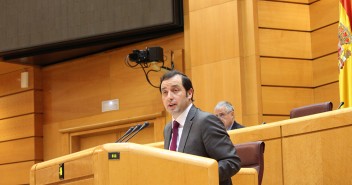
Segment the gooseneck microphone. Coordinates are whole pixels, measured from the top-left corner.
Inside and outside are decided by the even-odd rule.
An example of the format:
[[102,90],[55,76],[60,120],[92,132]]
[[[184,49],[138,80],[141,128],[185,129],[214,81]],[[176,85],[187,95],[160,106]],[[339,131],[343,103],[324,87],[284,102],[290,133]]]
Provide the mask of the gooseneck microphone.
[[344,104],[344,102],[341,102],[338,107],[337,109],[340,109]]
[[139,124],[138,125],[130,127],[125,133],[123,136],[118,139],[115,143],[117,143],[121,142],[128,136],[134,132],[142,126]]
[[127,142],[128,141],[133,137],[139,132],[145,128],[149,126],[149,122],[145,122],[137,131],[130,135],[130,137],[127,136],[126,138],[128,138],[123,142]]

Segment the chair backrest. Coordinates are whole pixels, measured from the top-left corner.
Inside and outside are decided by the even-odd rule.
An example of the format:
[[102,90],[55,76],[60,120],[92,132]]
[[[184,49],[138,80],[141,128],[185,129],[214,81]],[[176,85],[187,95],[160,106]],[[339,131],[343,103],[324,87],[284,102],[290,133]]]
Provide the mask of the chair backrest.
[[245,168],[254,168],[257,170],[258,174],[258,184],[261,185],[264,171],[264,155],[265,143],[262,141],[257,141],[253,142],[249,142],[237,144],[234,144],[234,145],[239,156],[241,160],[241,166]]
[[319,113],[324,112],[331,111],[333,106],[332,102],[323,102],[321,103],[313,104],[296,108],[292,109],[290,112],[290,118],[295,118],[310,115]]

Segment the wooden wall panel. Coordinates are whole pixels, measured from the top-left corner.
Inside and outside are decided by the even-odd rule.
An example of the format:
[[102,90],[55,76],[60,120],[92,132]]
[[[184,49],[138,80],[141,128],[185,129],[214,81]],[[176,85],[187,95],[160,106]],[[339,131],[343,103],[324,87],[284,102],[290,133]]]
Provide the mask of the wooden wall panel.
[[[246,57],[257,57],[259,56],[258,45],[258,36],[259,38],[258,29],[258,18],[257,20],[258,14],[258,1],[251,0],[249,1],[238,1],[238,10],[239,25],[238,29],[240,35],[238,39],[241,39],[238,41],[234,41],[240,43],[240,55]],[[249,65],[254,65],[254,64],[250,62]],[[258,58],[255,63],[258,64]],[[256,65],[252,67],[257,67],[257,65]]]
[[[280,120],[284,109],[284,115],[289,115],[289,110],[295,107],[326,101],[338,102],[338,88],[335,83],[338,79],[338,74],[336,58],[337,42],[337,31],[338,11],[337,3],[333,0],[317,1],[298,1],[294,0],[290,1],[273,0],[271,1],[258,1],[259,41],[259,46],[261,66],[261,71],[263,107],[264,118],[271,120]],[[283,88],[278,86],[284,86],[293,87],[291,93],[282,90]],[[277,112],[274,107],[279,105],[281,110]],[[291,97],[297,97],[296,104]],[[298,87],[307,87],[312,89],[296,88]],[[298,30],[302,32],[296,32],[292,30]],[[266,98],[272,96],[271,100]],[[297,59],[306,59],[304,60],[295,60]]]
[[28,66],[17,64],[5,62],[4,60],[0,59],[0,74],[4,74],[19,70],[24,69],[22,68],[28,67]]
[[281,30],[259,29],[259,50],[261,56],[276,57],[293,58],[308,59],[312,59],[311,44],[311,38],[310,33],[306,32],[301,32]]
[[334,82],[334,83],[329,84],[315,88],[314,91],[314,102],[320,102],[331,101],[333,104],[333,108],[336,109],[338,108],[340,102],[339,97],[339,84],[338,82]]
[[337,51],[338,40],[337,35],[338,35],[337,30],[338,24],[336,23],[323,28],[322,28],[311,33],[312,45],[312,57],[315,58],[327,55]]
[[[190,18],[190,44],[192,71],[191,71],[193,83],[196,89],[195,98],[196,96],[196,105],[208,112],[212,112],[216,103],[221,100],[227,100],[232,102],[241,112],[236,113],[239,121],[244,121],[246,125],[258,124],[261,119],[261,100],[259,91],[260,71],[258,58],[257,41],[258,36],[257,31],[254,27],[257,27],[257,1],[231,1],[216,5],[212,4],[207,7],[193,11],[191,9],[189,14]],[[224,75],[214,71],[214,65],[219,67],[228,64],[231,60],[239,63],[235,65],[230,65],[226,67],[226,72],[234,73],[237,79],[235,79],[230,75],[226,74]],[[230,81],[225,86],[214,79]],[[234,91],[234,94],[224,95],[226,91],[230,92]],[[238,80],[242,81],[243,85],[237,84]],[[205,79],[212,79],[205,84]],[[212,91],[217,88],[217,92]],[[237,83],[231,83],[235,80]]]
[[[36,67],[26,66],[15,65],[13,64],[0,62],[0,67],[4,68],[0,70],[0,72],[2,71],[3,73],[0,73],[0,97],[17,93],[34,89],[41,89],[40,68]],[[21,73],[23,72],[28,72],[28,87],[26,88],[21,88]]]
[[[0,84],[5,84],[0,86],[0,96],[2,96],[20,92],[23,91],[34,88],[34,69],[31,67],[27,67],[29,68],[26,68],[10,72],[4,74],[0,74]],[[24,72],[28,72],[28,88],[21,88],[21,73]]]
[[234,0],[205,0],[201,1],[193,0],[187,0],[189,1],[184,1],[184,5],[185,4],[186,4],[185,2],[188,2],[189,6],[189,11],[195,11],[209,7],[218,5],[223,4]]
[[255,56],[251,56],[247,57],[243,57],[243,60],[241,60],[240,72],[241,76],[241,91],[237,89],[236,96],[241,95],[242,107],[236,106],[240,109],[242,109],[242,119],[241,123],[247,126],[262,124],[262,105],[261,88],[260,84],[261,84],[259,63],[259,57]]
[[[240,69],[240,58],[236,58],[238,59],[233,59],[196,67],[192,67],[192,74],[197,74],[193,76],[192,82],[194,87],[194,95],[195,105],[205,111],[212,112],[214,108],[218,101],[226,100],[232,103],[236,110],[236,119],[242,123],[242,110],[237,107],[242,107],[242,103],[243,103],[241,98],[242,94],[237,90],[241,88],[241,74],[233,72],[234,69]],[[232,82],[232,85],[227,85]]]
[[[237,1],[232,1],[220,5],[211,7],[198,11],[190,12],[190,24],[193,26],[190,30],[190,37],[192,40],[190,44],[190,49],[192,52],[191,59],[192,67],[203,65],[218,61],[230,59],[240,55],[239,52],[240,48],[239,44],[240,40],[238,28],[238,6]],[[219,19],[221,16],[221,22]]]
[[337,53],[333,53],[331,54],[314,60],[313,63],[313,79],[314,85],[315,87],[334,82],[338,81],[339,72],[338,67],[338,62],[336,58],[337,57]]
[[43,145],[44,149],[43,154],[44,160],[48,160],[57,157],[64,155],[69,154],[70,149],[69,142],[69,136],[66,134],[62,134],[57,130],[61,129],[59,124],[43,124],[43,136],[44,134],[43,141]]
[[39,67],[35,66],[34,68],[33,66],[33,83],[34,89],[38,90],[42,90],[42,73],[41,69],[43,68]]
[[28,161],[24,162],[14,163],[10,164],[0,165],[0,170],[1,184],[29,184],[29,174],[31,167],[38,161]]
[[312,60],[283,59],[279,58],[270,58],[260,57],[261,65],[261,85],[280,86],[285,86],[308,87],[313,87],[313,75],[312,70],[313,72]]
[[[29,182],[28,173],[31,167],[35,162],[43,160],[43,151],[42,138],[43,134],[42,129],[42,106],[40,68],[36,67],[0,62],[0,132],[2,133],[0,137],[0,164],[1,184],[28,184]],[[21,88],[21,73],[26,71],[28,72],[28,88]]]
[[[37,112],[35,113],[40,113],[42,112],[41,103],[41,92],[39,91],[31,90],[25,92],[4,97],[0,98],[0,118],[5,118],[22,115]],[[37,102],[38,106],[35,106]]]
[[0,142],[0,151],[2,151],[0,154],[0,164],[5,164],[18,162],[34,160],[39,161],[43,160],[43,153],[42,138],[38,137],[31,137],[29,138],[16,140],[12,141],[4,142]]
[[101,102],[104,100],[110,100],[110,95],[109,91],[110,89],[109,78],[110,72],[108,58],[103,56],[103,54],[99,54],[93,56],[81,58],[70,62],[61,63],[60,65],[56,65],[43,68],[43,84],[44,94],[45,122],[47,123],[59,121],[101,113]]
[[266,1],[258,0],[258,21],[259,27],[264,28],[273,28],[278,29],[293,30],[310,31],[310,18],[309,5],[305,4],[286,3],[271,1]]
[[189,21],[190,23],[189,6],[189,0],[184,0],[183,3],[184,3],[183,6],[184,18],[183,16],[184,22],[184,51],[188,51],[186,52],[184,52],[184,64],[185,74],[191,78],[192,78],[191,69],[191,61],[190,42],[190,26]]
[[[97,146],[103,144],[108,143],[112,143],[116,141],[117,139],[116,134],[118,133],[107,133],[105,134],[98,134],[88,137],[81,137],[79,139],[78,137],[79,141],[75,141],[79,143],[79,147],[76,148],[78,149],[77,151],[79,151]],[[117,134],[121,135],[120,134],[120,133]],[[76,152],[75,151],[71,151],[74,152]],[[149,141],[152,142],[154,141]]]
[[278,88],[272,87],[262,87],[263,105],[263,114],[278,115],[289,115],[290,112],[292,108],[298,107],[306,105],[313,104],[314,102],[314,94],[313,89],[307,88],[289,88],[281,87],[283,88],[276,87]]
[[314,3],[309,6],[310,12],[310,16],[311,30],[315,30],[337,22],[339,18],[338,2],[335,0],[321,0]]
[[40,136],[42,136],[43,131],[42,130],[42,115],[38,114],[28,114],[30,115],[26,115],[12,118],[8,119],[4,119],[0,120],[0,133],[2,133],[0,136],[0,141],[4,141],[17,139],[22,138]]
[[258,13],[258,1],[239,1],[239,20],[240,24],[238,29],[240,33],[240,47],[241,65],[239,69],[233,69],[238,71],[241,75],[242,80],[242,84],[241,89],[236,90],[242,95],[242,107],[237,107],[242,110],[242,124],[247,126],[260,124],[262,121],[262,110],[261,91],[260,66],[258,44],[259,33],[258,32],[258,19],[257,21]]

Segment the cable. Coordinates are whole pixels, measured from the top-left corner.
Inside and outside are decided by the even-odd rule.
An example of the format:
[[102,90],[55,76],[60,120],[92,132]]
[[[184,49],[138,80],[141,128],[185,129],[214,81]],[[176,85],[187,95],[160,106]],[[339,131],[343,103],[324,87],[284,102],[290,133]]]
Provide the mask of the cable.
[[135,68],[138,64],[137,62],[135,65],[131,65],[130,63],[129,56],[128,54],[125,59],[125,63],[128,67],[133,68]]
[[147,82],[152,86],[156,88],[159,88],[161,86],[156,86],[152,84],[149,78],[148,74],[151,72],[158,72],[161,70],[148,70],[148,72],[146,72],[145,68],[142,67],[143,70],[146,77]]
[[[159,72],[163,70],[163,69],[166,70],[170,71],[174,69],[174,54],[172,50],[170,50],[171,58],[171,68],[164,66],[166,59],[167,61],[167,56],[164,56],[164,60],[160,61],[150,61],[146,60],[141,61],[139,60],[133,61],[136,63],[134,64],[133,65],[128,54],[125,59],[125,65],[133,69],[142,68],[147,81],[150,85],[156,88],[158,88],[160,87],[155,85],[150,81],[149,77],[149,73],[152,72]],[[145,70],[148,68],[152,68],[153,69],[147,70],[149,71]],[[153,68],[154,67],[154,70]]]

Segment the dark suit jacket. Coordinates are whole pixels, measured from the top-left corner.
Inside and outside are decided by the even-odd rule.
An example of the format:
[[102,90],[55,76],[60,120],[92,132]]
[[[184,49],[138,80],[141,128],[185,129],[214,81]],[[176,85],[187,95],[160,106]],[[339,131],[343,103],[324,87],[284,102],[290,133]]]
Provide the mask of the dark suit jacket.
[[239,129],[240,128],[244,128],[244,126],[240,124],[235,121],[234,122],[230,130]]
[[[240,159],[236,152],[236,151],[222,122],[215,115],[208,113],[204,112],[197,108],[193,105],[190,110],[187,116],[180,141],[178,151],[181,152],[205,157],[212,158],[218,161],[219,173],[219,177],[220,185],[232,185],[231,177],[240,170]],[[169,122],[166,126],[164,130],[164,148],[169,149],[170,142],[172,129],[171,122]]]

